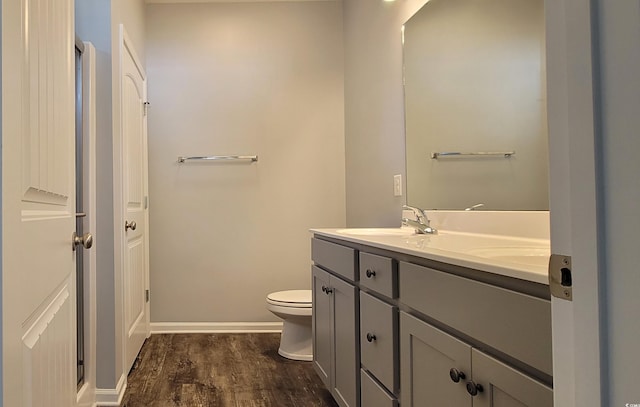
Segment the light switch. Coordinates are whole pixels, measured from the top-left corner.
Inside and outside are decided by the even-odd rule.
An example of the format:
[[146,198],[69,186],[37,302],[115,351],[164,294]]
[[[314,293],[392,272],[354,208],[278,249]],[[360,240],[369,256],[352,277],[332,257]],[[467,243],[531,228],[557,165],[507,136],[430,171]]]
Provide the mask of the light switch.
[[394,196],[402,196],[402,178],[401,174],[397,174],[399,175],[394,175]]

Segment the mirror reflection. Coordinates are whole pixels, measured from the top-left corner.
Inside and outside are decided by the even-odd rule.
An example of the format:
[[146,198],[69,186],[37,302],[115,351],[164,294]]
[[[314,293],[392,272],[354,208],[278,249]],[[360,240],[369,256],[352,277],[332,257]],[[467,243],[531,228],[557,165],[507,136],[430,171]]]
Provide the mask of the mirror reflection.
[[[427,209],[465,209],[481,202],[481,210],[548,210],[548,164],[543,0],[430,0],[403,27],[403,38],[406,130],[407,204]],[[452,155],[439,153],[466,153]]]

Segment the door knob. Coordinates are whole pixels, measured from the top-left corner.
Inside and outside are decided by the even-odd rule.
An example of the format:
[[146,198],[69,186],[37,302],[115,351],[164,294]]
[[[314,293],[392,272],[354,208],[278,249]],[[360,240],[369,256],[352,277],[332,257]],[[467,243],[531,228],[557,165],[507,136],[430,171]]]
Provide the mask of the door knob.
[[127,229],[136,230],[137,225],[135,221],[130,221],[132,222],[125,221],[125,231],[129,230]]
[[481,384],[477,384],[473,381],[469,381],[466,385],[467,392],[473,397],[480,393],[484,390],[482,385]]
[[457,368],[451,368],[449,372],[451,380],[456,383],[457,383],[462,379],[463,381],[466,377],[466,375],[462,372],[456,369]]
[[76,232],[73,232],[72,237],[72,250],[75,251],[76,247],[76,246],[81,245],[86,249],[90,249],[92,247],[93,243],[93,238],[91,234],[87,233],[82,236],[78,236]]

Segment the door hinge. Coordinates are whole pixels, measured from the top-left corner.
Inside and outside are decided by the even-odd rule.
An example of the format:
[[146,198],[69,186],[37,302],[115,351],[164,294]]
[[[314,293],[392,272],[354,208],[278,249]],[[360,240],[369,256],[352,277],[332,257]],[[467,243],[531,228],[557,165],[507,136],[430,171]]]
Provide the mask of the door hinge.
[[551,295],[558,298],[570,301],[572,301],[572,267],[571,256],[552,254],[549,263],[549,283]]
[[145,302],[147,302],[147,304],[150,300],[150,291],[151,290],[147,289],[145,291]]
[[144,196],[143,205],[144,209],[148,209],[148,196]]
[[148,112],[148,107],[149,109],[150,102],[146,101],[143,103],[144,111],[144,115],[146,116]]

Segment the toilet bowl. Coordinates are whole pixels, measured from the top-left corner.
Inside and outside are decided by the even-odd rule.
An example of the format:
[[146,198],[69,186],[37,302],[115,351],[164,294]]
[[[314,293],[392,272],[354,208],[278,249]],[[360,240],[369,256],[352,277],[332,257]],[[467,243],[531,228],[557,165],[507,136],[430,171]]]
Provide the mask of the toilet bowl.
[[312,346],[311,320],[312,310],[312,294],[311,290],[289,290],[271,293],[266,297],[267,309],[283,320],[283,326],[278,354],[286,358],[295,360],[310,361],[313,359]]

